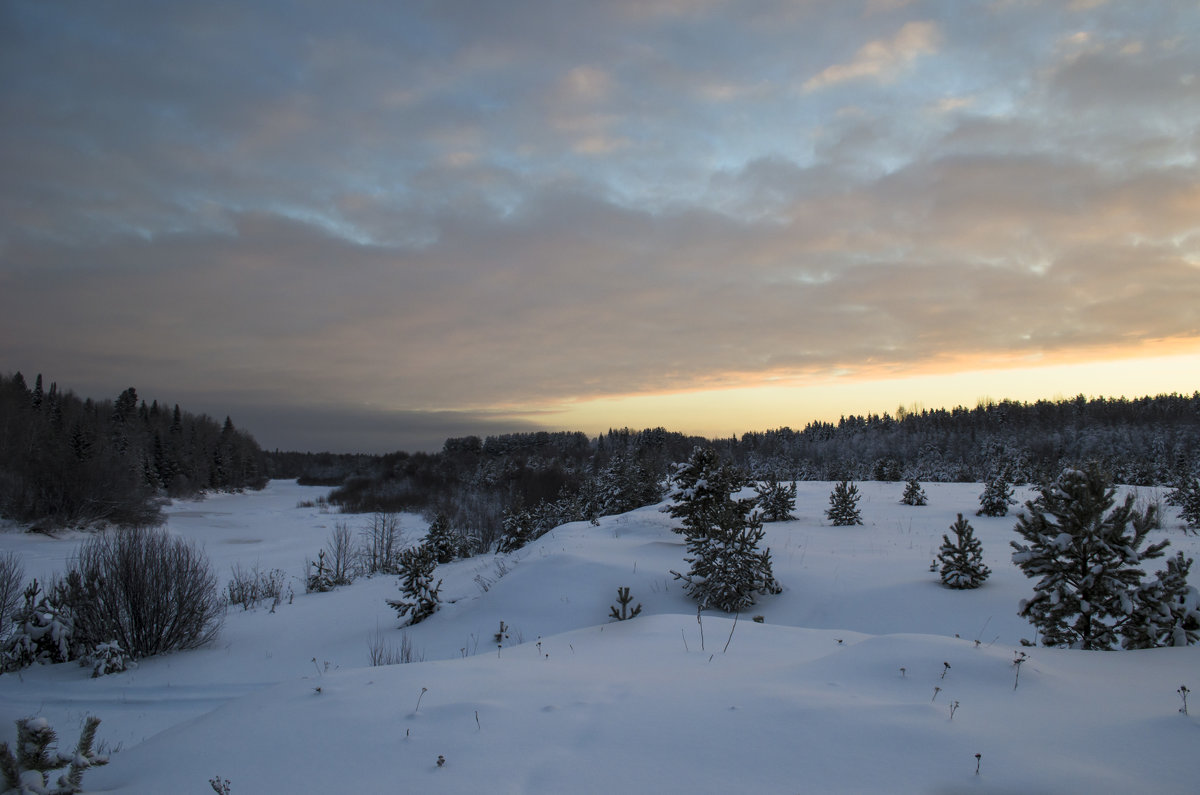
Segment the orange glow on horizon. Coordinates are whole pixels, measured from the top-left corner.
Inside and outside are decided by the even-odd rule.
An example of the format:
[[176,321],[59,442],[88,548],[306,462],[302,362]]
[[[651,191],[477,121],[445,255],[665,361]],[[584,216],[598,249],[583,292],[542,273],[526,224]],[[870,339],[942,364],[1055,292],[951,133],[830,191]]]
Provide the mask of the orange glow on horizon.
[[900,371],[897,366],[859,367],[845,375],[823,375],[805,379],[796,376],[730,375],[725,383],[740,381],[740,385],[584,399],[539,411],[513,414],[561,430],[582,430],[591,436],[618,427],[655,427],[713,438],[786,426],[798,429],[813,421],[836,422],[841,416],[894,413],[899,409],[973,407],[981,401],[1009,399],[1024,402],[1071,397],[1077,395],[1132,398],[1167,393],[1191,394],[1200,387],[1200,340],[1190,338],[1110,351],[1088,351],[1094,356],[1022,356],[940,359]]

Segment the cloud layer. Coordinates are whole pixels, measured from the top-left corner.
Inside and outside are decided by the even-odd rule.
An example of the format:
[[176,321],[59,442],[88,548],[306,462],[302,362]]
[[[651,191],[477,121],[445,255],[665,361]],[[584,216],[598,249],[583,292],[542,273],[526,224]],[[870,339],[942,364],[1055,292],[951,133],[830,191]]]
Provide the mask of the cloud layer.
[[[429,412],[455,411],[453,427],[485,427],[496,411],[535,412],[590,397],[690,389],[845,372],[902,373],[939,362],[1100,353],[1200,335],[1200,12],[1187,4],[1025,3],[759,3],[630,3],[357,3],[346,9],[318,4],[90,4],[12,1],[0,15],[0,367],[43,371],[80,389],[154,388],[186,401],[220,395],[258,417],[262,406],[351,418],[388,415],[414,429]],[[285,446],[315,446],[293,429],[268,441]]]

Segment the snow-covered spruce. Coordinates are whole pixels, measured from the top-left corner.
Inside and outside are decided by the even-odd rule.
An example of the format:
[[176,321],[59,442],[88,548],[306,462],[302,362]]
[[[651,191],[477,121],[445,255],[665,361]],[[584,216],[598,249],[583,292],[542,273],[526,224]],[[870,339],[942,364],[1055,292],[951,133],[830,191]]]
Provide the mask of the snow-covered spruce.
[[861,513],[858,507],[860,496],[856,485],[847,481],[840,481],[834,488],[830,495],[830,506],[826,511],[826,515],[833,526],[850,526],[863,524]]
[[757,497],[757,506],[761,510],[763,522],[775,522],[793,520],[791,513],[795,506],[797,491],[796,481],[792,481],[790,486],[785,486],[776,478],[771,478],[755,486]]
[[47,664],[60,663],[80,658],[85,652],[77,636],[74,614],[64,602],[61,588],[54,588],[50,594],[45,592],[35,578],[23,592],[23,605],[14,613],[12,630],[5,639],[0,651],[0,671],[16,671],[36,663]]
[[437,563],[436,551],[429,544],[423,544],[400,553],[400,564],[401,574],[400,589],[405,598],[398,600],[386,600],[387,604],[395,610],[400,618],[408,616],[410,625],[419,623],[437,611],[440,606],[440,591],[441,579],[434,583],[433,576]]
[[1154,580],[1144,584],[1143,562],[1162,556],[1168,541],[1146,544],[1156,519],[1153,505],[1143,515],[1134,509],[1135,496],[1129,495],[1123,504],[1113,507],[1115,490],[1107,476],[1094,464],[1083,470],[1067,469],[1053,482],[1042,487],[1038,498],[1025,504],[1015,528],[1025,542],[1012,542],[1012,560],[1029,578],[1039,578],[1032,598],[1020,602],[1019,614],[1026,617],[1038,628],[1046,645],[1090,650],[1114,648],[1119,636],[1126,647],[1157,645],[1167,636],[1191,643],[1197,638],[1185,628],[1188,621],[1195,622],[1195,594],[1186,584],[1187,563],[1178,560]]
[[990,574],[990,570],[982,561],[982,545],[976,537],[970,524],[959,512],[956,522],[949,526],[956,536],[953,542],[945,533],[938,557],[940,564],[940,576],[943,584],[954,589],[971,589],[980,587]]
[[914,478],[907,481],[905,489],[901,499],[901,503],[914,506],[923,506],[927,505],[927,496],[917,480]]
[[680,520],[681,526],[671,528],[680,534],[703,533],[717,524],[719,514],[726,511],[732,495],[741,490],[747,483],[745,475],[729,463],[722,461],[716,451],[710,448],[695,447],[687,462],[677,465],[672,480],[674,489],[670,495],[672,503],[664,509],[673,517]]
[[1016,502],[1013,498],[1013,492],[1007,477],[1003,474],[998,474],[986,482],[984,489],[980,496],[980,508],[976,515],[992,517],[1001,517],[1007,515],[1009,506]]
[[719,461],[711,450],[697,448],[688,463],[680,468],[688,485],[681,485],[673,495],[677,502],[669,508],[670,514],[683,519],[683,527],[675,530],[685,534],[689,556],[684,559],[691,565],[687,574],[671,571],[675,578],[683,580],[685,591],[700,604],[701,609],[714,608],[727,612],[737,612],[755,603],[756,594],[776,594],[782,590],[773,575],[769,549],[758,549],[764,535],[761,515],[754,509],[755,499],[737,499],[733,497],[745,481],[744,477],[730,466]]
[[1167,494],[1165,500],[1168,505],[1177,506],[1186,528],[1193,530],[1200,530],[1200,479],[1194,476],[1185,476],[1180,479],[1178,486]]

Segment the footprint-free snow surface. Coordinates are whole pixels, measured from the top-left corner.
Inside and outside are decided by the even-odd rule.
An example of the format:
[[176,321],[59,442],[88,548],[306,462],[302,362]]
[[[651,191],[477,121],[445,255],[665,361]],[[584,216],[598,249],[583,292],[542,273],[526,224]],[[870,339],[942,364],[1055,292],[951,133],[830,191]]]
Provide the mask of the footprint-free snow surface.
[[[76,665],[40,666],[0,677],[0,739],[13,740],[13,720],[33,714],[48,718],[69,747],[88,713],[102,718],[98,737],[111,752],[111,764],[85,773],[86,792],[211,794],[210,778],[228,779],[231,793],[713,793],[1200,792],[1200,695],[1184,716],[1179,686],[1200,690],[1200,647],[1093,653],[1019,645],[1035,629],[1016,615],[1018,602],[1033,586],[1010,561],[1014,519],[977,517],[979,484],[925,484],[929,506],[902,506],[903,483],[860,483],[864,527],[829,527],[824,520],[831,483],[801,483],[794,521],[765,526],[782,592],[737,617],[697,611],[669,570],[685,570],[683,541],[658,506],[559,528],[514,555],[478,557],[441,566],[443,609],[416,627],[402,628],[384,599],[398,595],[396,576],[378,576],[324,594],[304,594],[303,568],[341,521],[357,532],[369,518],[296,507],[324,491],[276,480],[263,492],[212,496],[170,507],[168,530],[203,545],[223,587],[234,565],[286,570],[296,595],[275,607],[230,608],[218,641],[209,648],[143,660],[134,670],[97,679]],[[978,591],[949,591],[928,567],[959,511],[974,525],[993,575]],[[0,548],[19,551],[29,578],[61,571],[81,538],[27,535],[14,528],[0,534]],[[1164,529],[1155,533],[1192,557],[1200,548],[1169,507]],[[622,623],[608,617],[619,587],[629,586],[642,614]],[[420,661],[372,668],[371,644],[399,652],[403,642]],[[406,543],[416,543],[426,528],[419,516],[403,516]],[[1016,685],[1018,650],[1029,654]]]

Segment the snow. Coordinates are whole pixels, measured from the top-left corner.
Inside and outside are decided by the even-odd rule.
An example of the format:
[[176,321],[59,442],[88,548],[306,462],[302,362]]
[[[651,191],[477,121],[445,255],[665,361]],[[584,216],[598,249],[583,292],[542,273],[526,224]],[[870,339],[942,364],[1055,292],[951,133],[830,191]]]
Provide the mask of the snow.
[[[398,597],[397,576],[380,576],[321,594],[303,593],[304,568],[340,521],[357,531],[369,518],[296,507],[326,492],[277,481],[263,492],[219,496],[169,507],[169,530],[203,544],[223,585],[235,564],[288,571],[296,596],[275,608],[231,609],[218,641],[208,648],[142,660],[136,669],[95,679],[78,665],[39,666],[0,677],[0,739],[12,740],[14,720],[31,715],[47,718],[70,748],[87,713],[103,719],[97,735],[111,761],[83,777],[87,792],[211,794],[213,776],[229,779],[232,793],[303,793],[395,791],[531,793],[644,792],[1194,792],[1200,789],[1198,717],[1181,715],[1177,688],[1200,681],[1200,647],[1095,653],[1019,645],[1035,631],[1016,611],[1035,585],[1011,562],[1014,517],[976,517],[980,484],[923,484],[930,504],[919,508],[898,503],[904,483],[859,483],[864,526],[828,527],[823,516],[831,483],[800,483],[794,520],[764,526],[782,595],[765,597],[739,618],[697,610],[668,572],[683,565],[685,544],[659,506],[558,528],[515,554],[472,558],[440,566],[442,609],[416,627],[401,629],[384,599]],[[969,514],[992,575],[979,590],[944,588],[928,566],[957,513]],[[80,537],[52,538],[0,532],[0,548],[20,551],[28,577],[45,579],[71,557]],[[397,649],[405,633],[424,662],[369,667],[369,644],[376,634]],[[1200,538],[1184,535],[1169,508],[1165,530],[1154,533],[1191,557],[1199,556]],[[607,618],[622,585],[643,605],[641,616],[621,623]],[[406,545],[418,542],[426,526],[419,516],[402,517]],[[494,636],[503,620],[510,636],[498,649]],[[1015,689],[1017,650],[1028,653]]]

